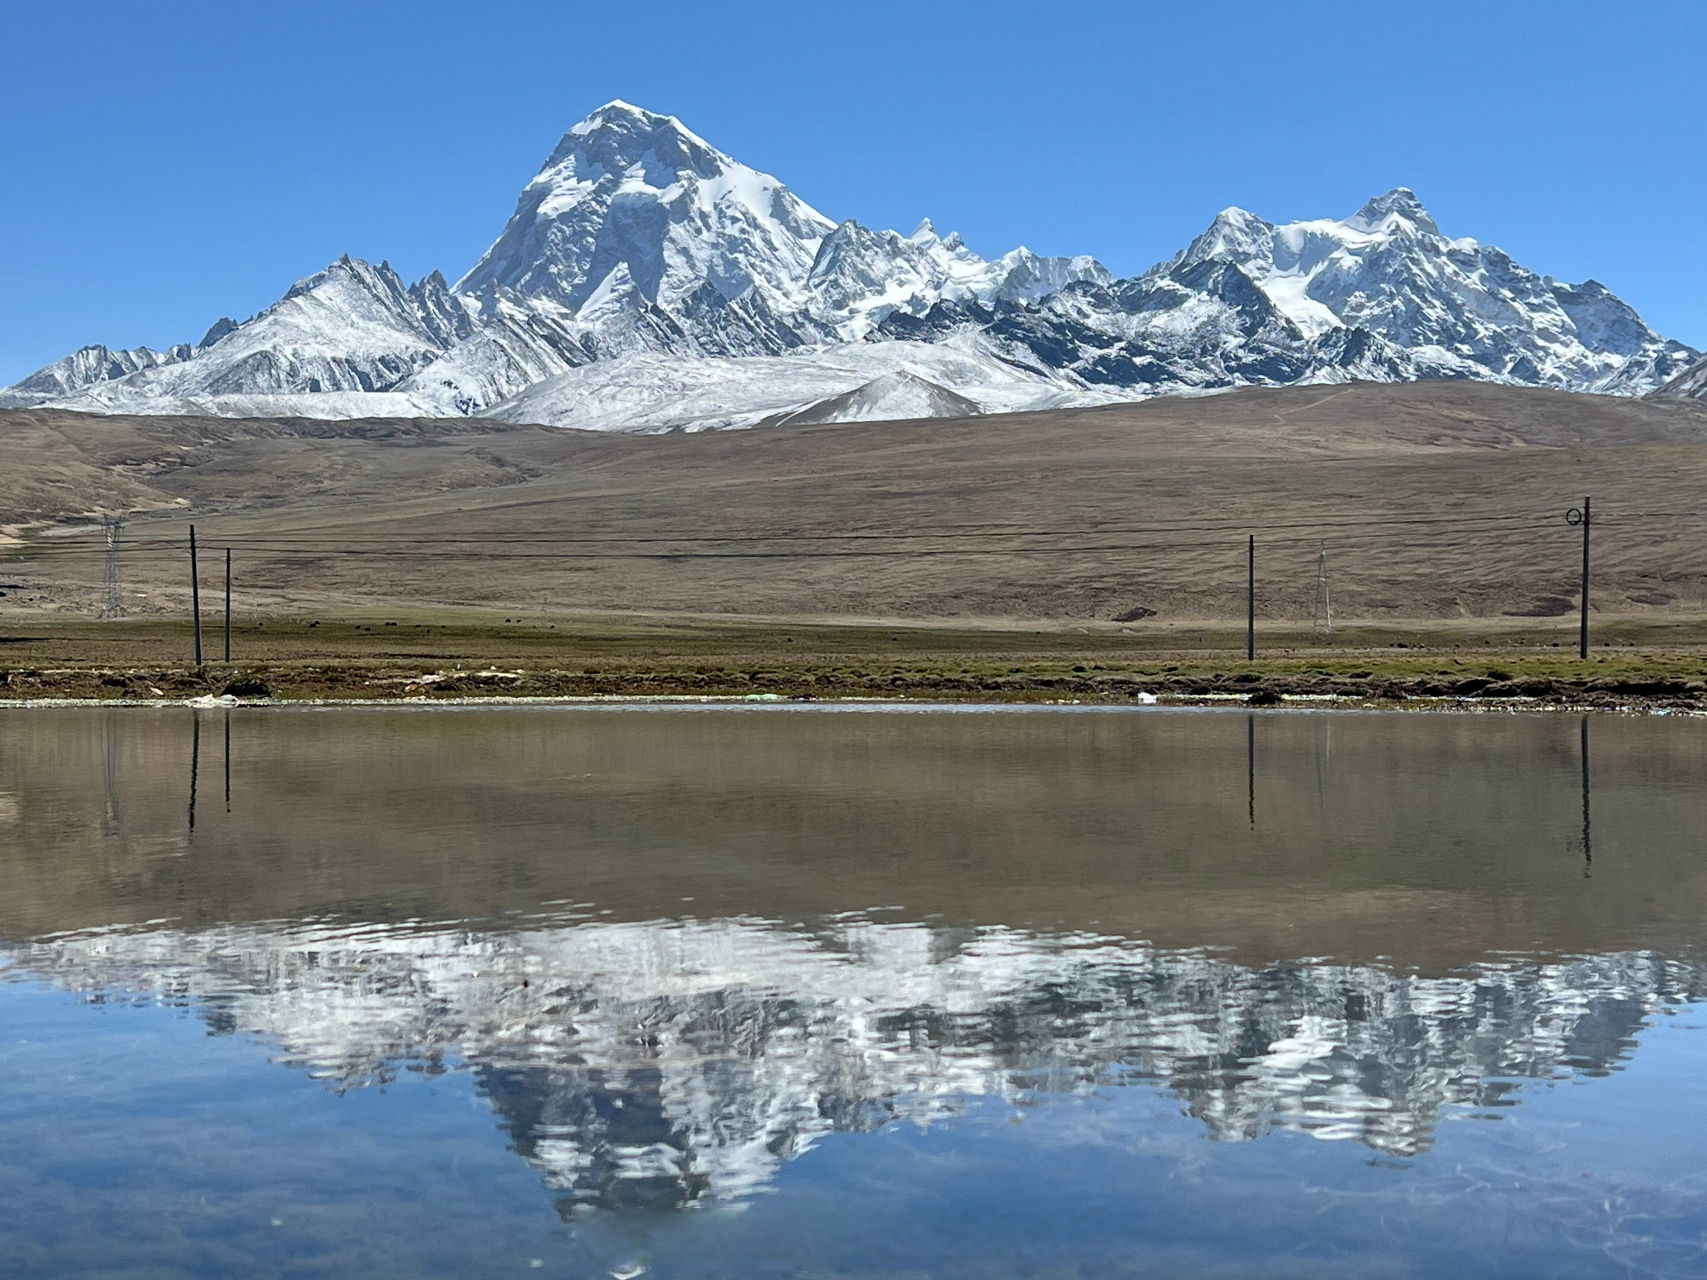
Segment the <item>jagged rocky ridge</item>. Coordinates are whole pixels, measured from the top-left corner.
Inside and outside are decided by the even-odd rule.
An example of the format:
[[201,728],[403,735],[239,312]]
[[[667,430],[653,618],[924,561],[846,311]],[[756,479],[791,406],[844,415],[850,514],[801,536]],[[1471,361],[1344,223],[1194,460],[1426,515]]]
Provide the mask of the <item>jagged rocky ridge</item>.
[[61,936],[5,948],[8,974],[93,994],[187,1003],[217,1032],[267,1036],[284,1060],[340,1090],[384,1081],[411,1065],[461,1062],[564,1208],[686,1207],[707,1198],[733,1202],[763,1189],[783,1163],[831,1133],[952,1115],[970,1097],[1039,1100],[1142,1082],[1172,1091],[1217,1139],[1244,1140],[1287,1129],[1406,1157],[1427,1149],[1445,1108],[1510,1106],[1517,1080],[1613,1070],[1633,1048],[1633,1035],[1662,1007],[1707,995],[1707,969],[1698,961],[1633,952],[1545,961],[1510,958],[1445,978],[1307,960],[1252,969],[1212,955],[1080,934],[1048,935],[1003,928],[970,930],[836,918],[815,928],[744,919],[627,923],[565,918],[506,933],[459,926],[234,925]]
[[[343,258],[243,325],[221,320],[196,347],[126,351],[87,347],[0,394],[0,402],[124,412],[278,413],[328,417],[471,414],[607,429],[699,428],[882,415],[933,416],[1078,404],[1247,385],[1461,377],[1630,396],[1651,393],[1684,373],[1700,353],[1657,335],[1599,282],[1565,285],[1526,270],[1497,249],[1444,236],[1414,194],[1401,188],[1370,201],[1351,218],[1276,225],[1231,208],[1176,257],[1133,279],[1117,280],[1091,257],[1041,258],[1022,248],[988,262],[925,221],[908,236],[824,218],[779,182],[721,153],[673,119],[615,101],[571,129],[523,192],[504,232],[454,287],[436,273],[408,287],[389,267]],[[626,387],[628,413],[593,394],[606,385]]]

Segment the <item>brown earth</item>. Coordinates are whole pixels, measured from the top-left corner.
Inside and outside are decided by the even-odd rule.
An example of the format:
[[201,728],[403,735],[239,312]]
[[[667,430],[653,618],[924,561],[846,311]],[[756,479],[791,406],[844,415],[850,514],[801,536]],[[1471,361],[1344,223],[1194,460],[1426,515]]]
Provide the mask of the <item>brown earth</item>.
[[4,567],[0,609],[92,614],[102,598],[98,534],[67,532],[93,511],[131,510],[121,568],[129,613],[182,615],[187,604],[186,525],[195,520],[205,549],[204,589],[219,583],[221,547],[235,547],[236,608],[245,617],[392,606],[479,605],[504,610],[1025,624],[1158,634],[1242,619],[1246,534],[1258,536],[1259,616],[1265,626],[1310,625],[1318,550],[1326,548],[1336,617],[1388,624],[1410,621],[1567,630],[1576,604],[1581,540],[1562,515],[1592,493],[1597,517],[1593,601],[1601,618],[1685,622],[1707,614],[1707,526],[1695,509],[1707,472],[1707,407],[1454,383],[1270,389],[1079,410],[912,423],[785,427],[699,435],[621,436],[466,420],[356,423],[84,416],[40,409],[0,413],[0,522],[28,535]]

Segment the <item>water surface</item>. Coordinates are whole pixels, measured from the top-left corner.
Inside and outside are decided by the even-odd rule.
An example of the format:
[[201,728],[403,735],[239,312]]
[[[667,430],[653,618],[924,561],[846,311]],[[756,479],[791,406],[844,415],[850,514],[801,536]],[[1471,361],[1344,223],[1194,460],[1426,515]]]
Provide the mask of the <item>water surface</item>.
[[1707,1041],[1703,1041],[1707,724],[1670,719],[1073,709],[963,710],[630,707],[601,709],[12,710],[0,724],[0,1276],[404,1276],[1707,1276]]

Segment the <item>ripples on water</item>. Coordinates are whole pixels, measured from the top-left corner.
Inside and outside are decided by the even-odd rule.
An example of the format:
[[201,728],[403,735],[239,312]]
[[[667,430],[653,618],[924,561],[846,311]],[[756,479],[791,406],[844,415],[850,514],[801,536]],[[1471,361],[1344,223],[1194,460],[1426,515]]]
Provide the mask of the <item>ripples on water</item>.
[[[532,1175],[548,1220],[504,1227],[560,1272],[690,1274],[1174,1274],[1181,1267],[1239,1274],[1430,1274],[1430,1259],[1466,1274],[1703,1274],[1704,1188],[1648,1124],[1707,1121],[1700,1088],[1657,1099],[1611,1082],[1659,1020],[1702,999],[1701,727],[1652,721],[1597,721],[1597,743],[1577,719],[1013,713],[983,716],[349,711],[339,714],[16,713],[1,720],[5,989],[66,993],[110,1019],[177,1009],[319,1088],[321,1109],[425,1080],[466,1079]],[[78,1089],[45,1082],[81,1052],[75,1029],[7,1050],[31,1106],[79,1107]],[[1598,1120],[1592,1091],[1573,1095],[1581,1113],[1446,1143],[1442,1124],[1552,1106],[1534,1091],[1578,1080],[1627,1113]],[[986,1255],[1011,1197],[1060,1200],[1076,1229],[1024,1233],[1021,1254]],[[844,1237],[848,1221],[886,1218],[896,1241],[920,1232],[922,1254],[895,1259]],[[1141,1188],[1192,1229],[1152,1224],[1101,1198],[1144,1170]],[[376,1229],[346,1220],[293,1247],[337,1273],[347,1233]],[[32,1170],[52,1169],[45,1133],[13,1115],[0,1122]],[[126,1144],[122,1106],[109,1139],[121,1189],[151,1159],[147,1143]],[[1227,1211],[1277,1218],[1268,1252],[1228,1231]],[[70,1274],[47,1243],[13,1256],[16,1274]],[[423,1274],[506,1274],[511,1263],[450,1257]],[[220,1275],[222,1268],[160,1244],[155,1264]],[[1331,1206],[1356,1224],[1360,1205],[1378,1208],[1382,1226],[1308,1224]],[[237,1250],[244,1268],[288,1267],[267,1241]],[[667,1224],[680,1210],[713,1210],[703,1240]],[[25,1230],[50,1242],[40,1195],[26,1198]],[[406,1131],[385,1136],[396,1163],[420,1159]],[[743,1206],[768,1222],[746,1240],[728,1215]],[[914,1134],[888,1157],[844,1147]],[[157,1057],[139,1055],[123,1073],[174,1075]],[[1136,1119],[1123,1097],[1174,1100]],[[1031,1148],[1048,1124],[1069,1125],[1041,1155]],[[1260,1168],[1227,1146],[1257,1141]]]

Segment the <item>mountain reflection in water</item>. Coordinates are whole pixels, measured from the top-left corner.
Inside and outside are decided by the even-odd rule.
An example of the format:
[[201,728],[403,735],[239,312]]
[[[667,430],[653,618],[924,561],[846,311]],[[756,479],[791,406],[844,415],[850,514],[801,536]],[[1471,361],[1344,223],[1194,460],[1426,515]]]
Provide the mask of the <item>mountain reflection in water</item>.
[[282,1058],[338,1089],[383,1081],[398,1071],[455,1062],[473,1071],[522,1153],[571,1207],[684,1206],[706,1195],[733,1201],[765,1186],[781,1163],[829,1133],[954,1114],[958,1099],[984,1094],[1022,1101],[1148,1080],[1172,1091],[1217,1139],[1250,1139],[1277,1128],[1360,1142],[1397,1157],[1425,1151],[1443,1107],[1505,1105],[1519,1078],[1608,1071],[1633,1044],[1632,1035],[1659,1006],[1702,997],[1703,967],[1635,952],[1539,963],[1489,962],[1464,975],[1426,978],[1372,967],[1309,963],[1247,968],[1206,953],[1172,952],[1106,938],[842,920],[811,931],[742,919],[635,923],[543,922],[509,931],[248,926],[106,934],[42,941],[13,951],[14,971],[82,991],[132,993],[191,1005],[217,1031],[266,1035]]
[[965,715],[957,717],[563,713],[556,718],[387,713],[333,721],[302,712],[238,717],[228,803],[186,819],[183,763],[214,744],[186,716],[0,724],[10,846],[0,916],[4,974],[99,998],[181,1004],[219,1033],[264,1036],[277,1059],[341,1091],[416,1071],[467,1070],[561,1210],[682,1207],[747,1199],[826,1135],[951,1116],[978,1096],[1030,1105],[1135,1083],[1168,1090],[1214,1139],[1240,1141],[1287,1129],[1407,1159],[1428,1151],[1445,1112],[1515,1106],[1521,1080],[1614,1070],[1657,1010],[1703,997],[1698,925],[1707,890],[1695,779],[1704,757],[1700,727],[1609,722],[1597,748],[1594,863],[1588,863],[1587,722],[1532,718]]

